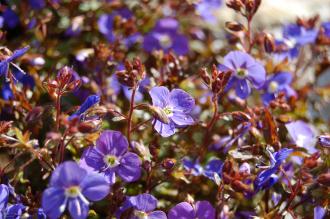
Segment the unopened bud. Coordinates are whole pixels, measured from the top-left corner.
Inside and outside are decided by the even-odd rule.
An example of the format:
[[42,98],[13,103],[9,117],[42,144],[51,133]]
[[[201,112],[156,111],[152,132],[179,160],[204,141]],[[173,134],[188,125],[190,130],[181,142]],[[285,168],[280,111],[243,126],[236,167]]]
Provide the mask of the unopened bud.
[[330,172],[326,173],[324,173],[318,176],[320,177],[317,178],[317,182],[326,186],[330,186]]
[[275,44],[273,36],[269,34],[265,34],[264,39],[264,48],[267,53],[271,53],[275,51]]
[[226,3],[226,4],[228,7],[233,9],[234,10],[239,12],[243,6],[243,4],[241,0],[227,0]]
[[228,30],[236,32],[242,31],[244,30],[244,26],[240,23],[236,22],[226,22],[225,25]]
[[176,162],[174,159],[166,158],[167,159],[163,160],[162,165],[163,168],[167,170],[171,170],[174,166]]

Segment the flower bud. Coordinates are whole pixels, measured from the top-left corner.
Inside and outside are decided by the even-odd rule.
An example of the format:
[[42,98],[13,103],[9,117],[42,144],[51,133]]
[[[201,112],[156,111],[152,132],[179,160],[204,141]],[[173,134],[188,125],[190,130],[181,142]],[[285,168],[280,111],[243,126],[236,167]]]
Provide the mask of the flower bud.
[[318,137],[318,143],[320,146],[329,148],[330,146],[330,135],[321,135],[319,136]]
[[326,186],[330,186],[330,172],[326,173],[324,173],[318,176],[320,177],[317,178],[317,182]]
[[231,8],[236,11],[238,12],[242,10],[241,9],[243,6],[243,4],[241,0],[227,0],[226,3],[226,5],[230,8]]
[[267,53],[271,53],[275,51],[275,44],[273,36],[269,34],[265,34],[264,39],[264,48]]
[[174,159],[166,158],[167,159],[163,160],[162,165],[163,168],[167,170],[171,170],[174,166],[176,162]]
[[240,23],[236,22],[226,22],[225,25],[228,30],[236,32],[242,31],[244,30],[244,26]]

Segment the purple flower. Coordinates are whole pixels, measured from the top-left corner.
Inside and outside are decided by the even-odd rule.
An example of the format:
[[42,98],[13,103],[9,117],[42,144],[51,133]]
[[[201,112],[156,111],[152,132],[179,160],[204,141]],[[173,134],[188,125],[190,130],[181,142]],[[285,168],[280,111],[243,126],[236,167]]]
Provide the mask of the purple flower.
[[315,148],[316,137],[315,134],[311,128],[308,124],[302,121],[298,120],[293,122],[288,123],[285,125],[291,138],[293,141],[298,147],[302,147],[306,149],[311,154],[315,153],[317,151]]
[[50,187],[43,192],[42,201],[42,206],[46,214],[51,218],[59,218],[66,208],[67,207],[72,218],[79,219],[87,218],[90,202],[87,200],[98,201],[104,198],[109,192],[109,185],[100,174],[92,173],[87,173],[87,171],[81,168],[74,161],[67,161],[59,165],[53,172],[50,181]]
[[[123,89],[123,91],[125,96],[129,101],[130,99],[132,94],[132,90],[128,87],[121,84],[118,80],[117,76],[115,74],[110,77],[110,84],[111,88],[117,96]],[[137,103],[142,101],[144,96],[144,92],[145,94],[147,90],[146,88],[150,85],[150,79],[147,77],[144,78],[144,79],[139,82],[137,91],[135,94],[134,102]]]
[[295,91],[290,85],[292,81],[292,76],[290,73],[286,72],[282,72],[269,76],[264,86],[265,93],[264,93],[262,97],[263,101],[264,104],[267,105],[271,102],[270,101],[274,100],[276,97],[280,92],[284,92],[287,97],[296,96],[296,92]]
[[27,52],[30,47],[28,46],[27,46],[20,49],[14,51],[12,55],[9,56],[2,60],[1,59],[0,66],[0,77],[3,75],[5,75],[7,80],[8,78],[9,80],[8,73],[10,65],[21,74],[25,74],[25,73],[19,66],[12,62],[16,59],[22,56]]
[[233,87],[235,87],[236,95],[242,99],[246,99],[250,95],[251,91],[250,84],[252,84],[256,89],[260,89],[263,86],[266,79],[266,73],[264,67],[251,56],[245,52],[237,51],[232,51],[224,57],[224,64],[219,66],[220,70],[230,70],[233,72],[231,77],[226,88],[228,90]]
[[327,213],[326,209],[321,206],[317,206],[315,207],[314,208],[314,219],[321,219],[325,218],[326,213]]
[[261,171],[256,178],[254,182],[256,192],[260,190],[261,189],[265,189],[270,187],[276,183],[278,179],[278,175],[277,177],[276,174],[280,166],[285,160],[293,151],[292,149],[283,148],[277,152],[273,153],[267,150],[269,154],[270,160],[270,166],[267,166],[265,170]]
[[12,205],[11,205],[4,210],[6,211],[2,213],[4,216],[4,218],[9,219],[19,219],[23,218],[21,217],[23,213],[26,208],[27,207],[20,203]]
[[156,118],[155,118],[153,122],[155,130],[163,137],[168,137],[176,133],[176,128],[183,127],[194,124],[194,121],[191,115],[191,113],[195,105],[195,101],[189,94],[184,91],[180,89],[174,89],[170,92],[165,86],[161,86],[159,87],[153,87],[149,93],[152,99],[153,105],[155,107],[163,112],[165,118],[162,119],[162,121]]
[[319,136],[318,137],[318,144],[319,144],[323,147],[330,148],[330,135],[321,135]]
[[5,27],[10,28],[8,29],[12,29],[19,25],[20,21],[18,16],[17,15],[13,10],[8,7],[7,7],[5,11],[3,12],[2,16],[4,20]]
[[[131,19],[133,16],[132,12],[126,8],[125,8],[118,10],[114,11],[110,14],[103,14],[99,17],[98,22],[98,26],[99,30],[106,38],[111,43],[115,41],[116,37],[114,34],[113,26],[116,15],[117,16],[121,17],[123,19]],[[138,40],[139,36],[138,38],[134,38],[138,35],[133,34],[131,39],[130,37],[126,45],[131,45],[137,41],[133,41],[136,40]]]
[[128,216],[128,219],[167,219],[166,214],[162,211],[156,210],[155,212],[154,210],[157,206],[157,199],[153,196],[149,194],[146,193],[135,196],[127,197],[122,207],[120,207],[116,214],[116,218],[121,218],[121,215],[126,211],[130,209],[133,209],[132,213]]
[[178,55],[183,55],[187,54],[189,50],[188,45],[188,39],[183,35],[178,32],[179,25],[178,21],[172,18],[164,18],[159,20],[154,28],[149,33],[144,36],[143,48],[148,52],[152,52],[154,50],[164,50],[166,53],[172,50]]
[[289,24],[283,27],[283,36],[293,42],[294,45],[301,46],[311,43],[314,43],[318,34],[318,31],[313,29],[306,29],[305,27],[297,25],[298,24]]
[[182,202],[178,204],[169,211],[168,215],[168,219],[192,219],[196,218],[201,219],[215,219],[216,214],[215,210],[211,204],[207,201],[197,201],[195,205],[193,206],[187,202]]
[[330,37],[330,22],[323,22],[321,28],[322,26],[325,36],[327,36],[329,39]]
[[214,12],[221,7],[222,1],[223,0],[202,0],[197,3],[195,8],[196,8],[197,13],[207,22],[212,23],[210,24],[215,24],[217,20],[215,16]]
[[88,147],[84,152],[81,162],[81,166],[85,166],[104,175],[107,182],[111,184],[115,183],[116,179],[116,174],[118,174],[123,181],[127,182],[131,182],[135,181],[139,179],[141,174],[141,161],[139,157],[134,153],[128,151],[128,142],[125,136],[124,136],[119,132],[110,130],[102,132],[102,133],[96,142],[96,146]]
[[75,113],[74,113],[69,117],[69,121],[70,120],[75,117],[80,117],[81,119],[84,115],[84,114],[86,111],[94,106],[99,103],[100,99],[101,98],[97,95],[91,95],[87,97],[87,98],[84,102]]
[[36,10],[39,10],[45,7],[46,5],[46,4],[45,0],[29,0],[29,3],[32,8]]
[[215,181],[215,174],[216,174],[220,177],[221,175],[223,163],[220,159],[216,158],[213,158],[209,160],[205,166],[206,167],[201,166],[198,159],[194,160],[196,161],[191,160],[188,158],[183,158],[182,163],[185,170],[192,174],[192,175],[197,176],[203,175],[214,181]]
[[0,187],[0,210],[6,208],[8,202],[9,194],[9,189],[7,185],[3,184],[1,184]]

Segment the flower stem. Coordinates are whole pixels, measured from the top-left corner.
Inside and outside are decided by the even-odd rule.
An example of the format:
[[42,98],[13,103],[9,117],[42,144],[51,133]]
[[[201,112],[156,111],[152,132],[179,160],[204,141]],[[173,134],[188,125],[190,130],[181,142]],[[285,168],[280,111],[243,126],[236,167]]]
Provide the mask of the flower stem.
[[61,106],[61,95],[60,91],[57,92],[56,101],[56,131],[59,131],[60,123]]
[[127,133],[127,137],[129,144],[131,144],[131,140],[130,137],[131,133],[132,117],[134,109],[134,104],[136,89],[136,87],[133,87],[132,92],[132,94],[130,100],[130,106],[128,116],[128,120],[127,118],[128,124]]

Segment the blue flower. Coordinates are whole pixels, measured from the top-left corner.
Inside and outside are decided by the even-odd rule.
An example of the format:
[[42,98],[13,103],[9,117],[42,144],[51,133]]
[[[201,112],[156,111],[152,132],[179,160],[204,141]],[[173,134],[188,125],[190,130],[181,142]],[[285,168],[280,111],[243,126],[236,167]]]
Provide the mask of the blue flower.
[[5,27],[10,28],[8,29],[12,29],[19,25],[20,21],[18,16],[17,15],[13,10],[8,7],[7,7],[5,11],[3,12],[2,16],[4,20]]
[[19,73],[24,74],[26,73],[19,67],[19,66],[12,62],[16,59],[22,56],[27,52],[30,47],[28,46],[27,46],[20,49],[16,50],[10,55],[6,57],[4,58],[6,59],[1,60],[0,65],[0,77],[3,75],[5,75],[7,80],[8,79],[10,78],[8,76],[9,68],[11,66],[19,72]]
[[214,12],[221,7],[222,1],[223,0],[202,0],[198,2],[195,7],[198,14],[207,22],[212,23],[210,24],[215,24],[217,20],[215,16]]
[[269,152],[270,160],[270,166],[266,169],[259,173],[254,182],[255,187],[255,191],[259,191],[261,189],[265,189],[270,187],[276,183],[278,179],[278,177],[274,174],[276,174],[280,166],[285,160],[293,151],[293,149],[291,149],[283,148],[277,152],[273,153],[267,150]]
[[69,120],[73,119],[75,117],[82,117],[86,111],[94,106],[99,103],[100,99],[101,98],[97,95],[91,95],[87,97],[87,98],[81,106],[80,106],[78,110],[69,117]]
[[195,101],[189,94],[184,91],[180,89],[174,89],[170,92],[167,87],[162,86],[158,87],[154,87],[149,91],[154,107],[161,111],[165,118],[161,119],[155,118],[153,122],[155,130],[163,137],[168,137],[176,133],[176,128],[185,127],[191,125],[195,123],[191,115],[191,113],[195,105]]
[[198,159],[194,160],[192,160],[188,158],[183,158],[182,161],[183,166],[186,171],[195,176],[199,176],[203,175],[212,180],[215,181],[215,175],[216,173],[219,177],[221,176],[223,163],[220,159],[216,158],[214,158],[210,159],[204,167],[201,165]]
[[242,99],[246,99],[250,95],[251,91],[250,84],[257,89],[262,88],[266,79],[266,72],[263,66],[253,58],[253,57],[246,53],[241,51],[232,51],[225,56],[223,64],[219,66],[220,70],[226,71],[228,70],[232,71],[232,75],[226,87],[226,91],[233,87],[235,88],[236,95]]
[[172,50],[178,55],[183,55],[187,54],[189,50],[188,43],[188,39],[178,31],[179,25],[178,21],[172,18],[164,18],[159,20],[156,25],[149,33],[144,36],[143,47],[147,52],[151,52],[154,50],[162,50],[167,53]]
[[271,102],[270,101],[274,100],[276,97],[280,92],[284,92],[287,97],[296,96],[296,92],[295,91],[290,85],[292,81],[292,76],[290,73],[286,72],[280,72],[273,75],[269,76],[264,86],[265,93],[264,93],[262,97],[263,101],[264,104],[267,105]]
[[155,210],[157,211],[153,210],[156,209],[158,200],[153,196],[149,194],[145,193],[144,194],[140,194],[136,196],[127,197],[125,201],[121,207],[120,207],[116,213],[116,217],[118,218],[122,218],[121,216],[126,210],[133,209],[132,213],[128,216],[128,219],[167,219],[166,215],[163,211]]
[[53,172],[50,181],[50,187],[43,192],[42,201],[42,206],[45,212],[51,219],[60,217],[67,207],[72,219],[82,219],[87,218],[89,209],[90,202],[87,200],[98,201],[104,198],[109,192],[109,185],[101,175],[94,173],[87,173],[87,171],[81,168],[74,161],[67,161],[59,165]]
[[289,24],[283,27],[283,36],[288,39],[292,41],[294,45],[298,46],[302,46],[310,43],[314,43],[317,37],[318,33],[318,31],[314,29],[306,29],[305,27],[295,24]]

